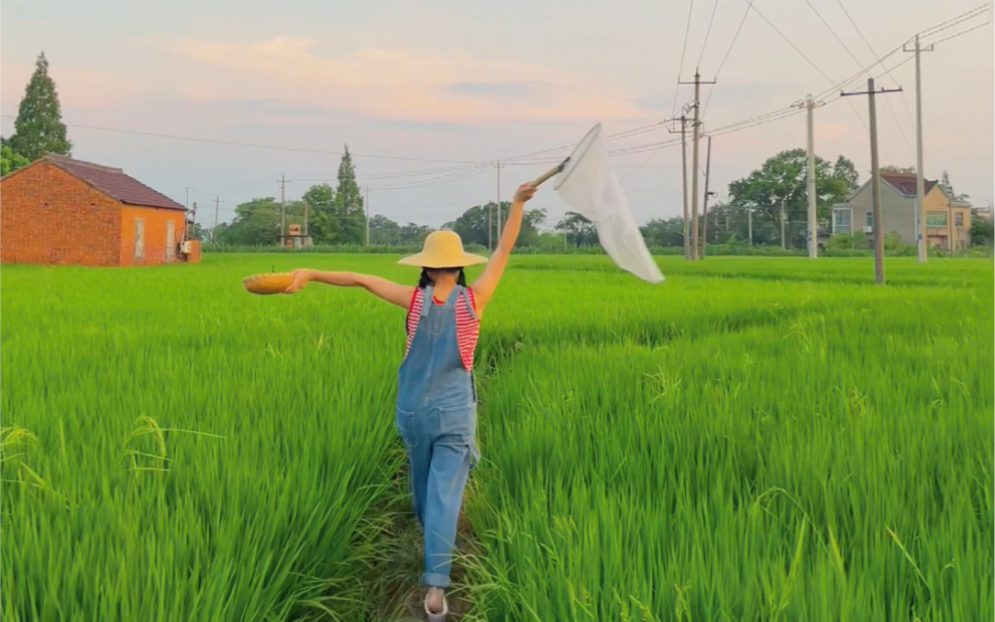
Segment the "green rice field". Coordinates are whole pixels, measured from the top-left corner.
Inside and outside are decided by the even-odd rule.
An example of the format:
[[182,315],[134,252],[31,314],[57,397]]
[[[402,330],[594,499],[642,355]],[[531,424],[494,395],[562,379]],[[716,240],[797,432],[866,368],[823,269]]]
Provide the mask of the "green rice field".
[[[887,259],[887,286],[875,286],[869,259],[710,258],[692,265],[679,258],[657,258],[668,280],[653,286],[616,269],[606,257],[515,256],[483,320],[478,356],[480,462],[468,487],[454,602],[466,621],[975,621],[995,617],[994,273],[992,261]],[[301,267],[369,272],[413,283],[418,274],[385,255],[208,255],[202,264],[133,269],[5,267],[0,272],[0,380],[2,507],[0,522],[0,616],[4,622],[273,622],[401,620],[417,595],[420,547],[404,490],[404,456],[392,419],[395,373],[404,348],[403,312],[359,290],[312,285],[294,296],[251,296],[240,285],[245,275]]]

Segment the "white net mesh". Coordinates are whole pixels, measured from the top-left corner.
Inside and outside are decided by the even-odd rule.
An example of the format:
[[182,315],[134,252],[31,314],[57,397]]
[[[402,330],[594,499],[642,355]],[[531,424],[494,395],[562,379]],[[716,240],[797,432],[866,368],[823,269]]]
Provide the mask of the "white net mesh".
[[665,279],[649,253],[641,234],[632,217],[625,196],[610,164],[601,137],[601,127],[599,123],[584,138],[571,156],[567,166],[557,179],[555,188],[562,199],[578,213],[596,225],[600,243],[606,252],[619,267],[649,282],[657,283]]

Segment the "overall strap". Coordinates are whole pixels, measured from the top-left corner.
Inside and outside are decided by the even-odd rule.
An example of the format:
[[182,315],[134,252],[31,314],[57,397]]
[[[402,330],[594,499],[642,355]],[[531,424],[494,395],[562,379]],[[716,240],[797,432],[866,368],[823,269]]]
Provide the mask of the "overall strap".
[[421,309],[420,313],[421,317],[427,317],[429,310],[433,303],[433,285],[427,285],[424,290]]
[[461,290],[461,286],[457,285],[452,288],[446,300],[443,305],[447,308],[454,308],[456,300],[457,300]]

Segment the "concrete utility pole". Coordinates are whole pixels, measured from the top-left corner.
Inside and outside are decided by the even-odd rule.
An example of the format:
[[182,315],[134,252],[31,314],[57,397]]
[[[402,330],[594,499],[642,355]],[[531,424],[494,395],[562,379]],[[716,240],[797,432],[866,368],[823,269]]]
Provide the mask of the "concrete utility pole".
[[284,192],[286,182],[284,173],[279,180],[280,186],[280,202],[281,226],[279,242],[281,246],[285,245],[286,228],[285,225],[285,215]]
[[685,107],[679,120],[680,122],[680,130],[667,130],[672,134],[680,133],[682,146],[682,190],[683,218],[682,225],[684,258],[689,261],[691,257],[690,244],[690,223],[688,183],[687,156],[687,148],[686,131],[688,123]]
[[497,179],[496,184],[497,208],[497,235],[499,242],[503,229],[500,185],[500,175],[501,165],[499,161],[496,164]]
[[889,90],[882,89],[875,91],[873,78],[869,78],[866,92],[841,93],[841,96],[867,95],[869,99],[869,123],[871,150],[872,181],[874,243],[875,267],[875,282],[882,285],[885,281],[883,259],[884,240],[881,207],[880,175],[878,157],[877,126],[875,99],[876,93],[884,94],[901,91],[901,88]]
[[369,196],[369,188],[370,187],[366,186],[365,191],[365,199],[364,203],[365,211],[365,245],[368,246],[370,245],[370,219]]
[[785,200],[782,198],[780,206],[780,234],[781,248],[786,250],[785,227],[786,222],[786,217]]
[[903,45],[903,51],[915,53],[916,139],[916,151],[917,161],[916,165],[917,179],[917,218],[918,222],[917,233],[917,258],[920,263],[925,263],[927,259],[927,246],[926,215],[924,207],[924,174],[923,151],[922,114],[920,52],[932,52],[935,46],[921,47],[918,33],[914,42],[914,47],[910,49]]
[[308,233],[308,212],[309,208],[308,201],[304,199],[303,204],[304,215],[303,232],[304,239],[303,241],[303,245],[307,245]]
[[218,219],[219,205],[222,201],[219,196],[214,199],[215,207],[214,224],[211,231],[211,243],[214,244],[215,242],[215,231],[218,225]]
[[710,160],[712,136],[710,134],[707,138],[706,158],[705,181],[705,188],[703,202],[703,219],[702,236],[699,259],[705,258],[705,249],[707,245],[707,211],[708,201],[710,194],[709,188],[710,166]]
[[751,247],[753,244],[753,238],[752,215],[752,208],[747,208],[748,220],[748,233],[749,243]]
[[816,102],[809,94],[805,100],[793,106],[807,109],[807,142],[808,160],[807,173],[808,223],[807,235],[809,258],[816,258],[818,253],[817,223],[816,186],[816,176],[814,146],[814,117],[813,112],[814,108],[825,106],[824,102]]
[[693,134],[692,157],[692,176],[691,225],[691,259],[696,261],[698,252],[698,187],[699,165],[699,142],[701,122],[700,117],[700,84],[715,84],[715,82],[702,82],[697,68],[693,82],[679,82],[679,84],[694,84],[694,97],[693,101],[694,113],[692,128]]

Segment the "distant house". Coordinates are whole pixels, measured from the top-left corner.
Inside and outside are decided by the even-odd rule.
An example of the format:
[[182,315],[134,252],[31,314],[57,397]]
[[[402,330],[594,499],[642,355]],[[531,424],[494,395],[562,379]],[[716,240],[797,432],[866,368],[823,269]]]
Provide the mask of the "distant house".
[[[935,180],[924,180],[924,205],[926,212],[927,239],[929,244],[946,250],[966,248],[970,243],[971,205],[947,196]],[[884,233],[897,233],[905,243],[916,243],[918,218],[916,184],[917,178],[914,173],[880,173],[882,225]],[[869,179],[843,203],[834,205],[833,210],[832,233],[864,233],[873,244],[873,201],[871,183]]]
[[199,242],[192,240],[185,244],[186,208],[182,205],[125,174],[122,170],[50,154],[0,179],[0,259],[3,263],[68,264],[90,266],[115,266],[144,265],[199,260]]

